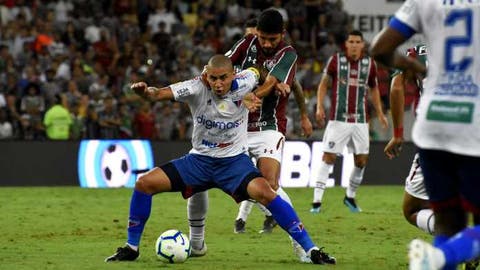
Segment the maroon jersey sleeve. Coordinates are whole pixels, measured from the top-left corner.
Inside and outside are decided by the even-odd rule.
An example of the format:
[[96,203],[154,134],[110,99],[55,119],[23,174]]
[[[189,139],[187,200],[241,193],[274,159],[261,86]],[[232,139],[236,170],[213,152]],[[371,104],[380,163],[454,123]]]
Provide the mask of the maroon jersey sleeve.
[[324,73],[328,74],[329,75],[334,79],[337,73],[338,56],[338,52],[330,57],[324,69]]

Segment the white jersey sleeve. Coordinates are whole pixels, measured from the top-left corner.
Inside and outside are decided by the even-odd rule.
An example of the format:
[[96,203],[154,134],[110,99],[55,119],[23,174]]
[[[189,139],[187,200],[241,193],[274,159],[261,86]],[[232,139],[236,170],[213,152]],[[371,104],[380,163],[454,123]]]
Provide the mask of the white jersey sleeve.
[[190,80],[180,82],[170,85],[170,87],[173,93],[175,100],[181,102],[190,103],[196,100],[201,93],[207,88],[205,84],[201,81],[200,75]]

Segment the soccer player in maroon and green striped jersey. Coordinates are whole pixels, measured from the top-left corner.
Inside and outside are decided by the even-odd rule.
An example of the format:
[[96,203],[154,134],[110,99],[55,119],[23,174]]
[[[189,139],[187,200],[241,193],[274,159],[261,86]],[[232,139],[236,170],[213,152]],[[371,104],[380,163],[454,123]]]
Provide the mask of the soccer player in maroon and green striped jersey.
[[317,97],[317,106],[316,119],[320,127],[325,126],[325,112],[323,104],[330,81],[332,82],[331,95],[332,105],[328,122],[323,139],[323,148],[324,152],[319,170],[314,176],[316,181],[311,212],[319,213],[327,179],[331,168],[336,160],[336,156],[342,153],[346,145],[354,154],[354,162],[355,166],[350,177],[350,183],[347,189],[343,202],[352,212],[361,212],[355,201],[356,192],[362,180],[369,153],[369,133],[367,113],[367,91],[370,90],[373,104],[378,118],[385,129],[389,125],[382,109],[376,74],[376,65],[373,58],[363,55],[365,45],[361,31],[354,30],[349,33],[345,43],[346,51],[337,53],[330,57],[324,70],[324,74],[318,88]]

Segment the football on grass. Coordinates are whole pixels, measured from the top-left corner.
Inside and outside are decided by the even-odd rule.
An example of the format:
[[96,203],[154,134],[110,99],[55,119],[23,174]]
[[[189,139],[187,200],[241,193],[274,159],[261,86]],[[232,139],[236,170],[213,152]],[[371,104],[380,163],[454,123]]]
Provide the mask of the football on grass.
[[190,242],[187,236],[180,231],[175,229],[171,229],[164,232],[159,236],[156,242],[155,246],[155,250],[158,257],[163,261],[169,263],[182,263],[187,260],[190,254],[191,249]]

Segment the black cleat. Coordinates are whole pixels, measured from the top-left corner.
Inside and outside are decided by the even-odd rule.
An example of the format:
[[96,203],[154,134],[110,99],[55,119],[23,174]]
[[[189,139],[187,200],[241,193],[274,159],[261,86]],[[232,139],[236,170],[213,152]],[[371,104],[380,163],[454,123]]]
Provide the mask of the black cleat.
[[139,255],[139,252],[134,250],[127,245],[124,247],[118,247],[116,253],[111,256],[106,258],[105,261],[106,262],[119,261],[132,261],[136,259]]
[[272,217],[274,216],[266,216],[266,217],[263,224],[263,229],[258,232],[261,233],[270,233],[272,232],[274,227],[278,224],[274,218]]
[[245,233],[245,226],[246,222],[241,219],[237,219],[235,222],[234,227],[234,233]]
[[316,203],[312,203],[312,208],[310,209],[310,213],[315,214],[320,213],[321,211],[321,207],[322,203],[320,202]]
[[336,258],[323,251],[323,247],[319,249],[317,249],[311,250],[310,254],[310,258],[313,264],[336,264]]

